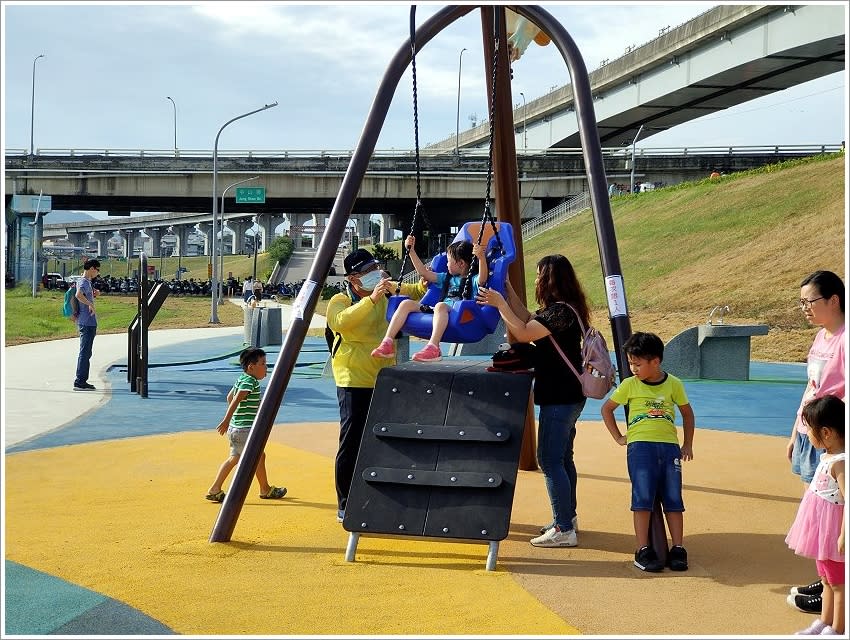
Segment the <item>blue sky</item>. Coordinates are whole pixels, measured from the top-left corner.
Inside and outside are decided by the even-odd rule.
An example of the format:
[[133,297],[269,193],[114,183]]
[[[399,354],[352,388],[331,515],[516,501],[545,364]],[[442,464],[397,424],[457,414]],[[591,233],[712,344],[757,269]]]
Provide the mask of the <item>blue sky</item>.
[[[176,125],[170,95],[176,106],[177,147],[184,150],[211,150],[219,128],[231,118],[277,100],[280,106],[233,123],[222,134],[218,149],[351,149],[356,145],[379,82],[390,59],[408,35],[409,4],[309,4],[263,3],[60,4],[3,2],[3,137],[5,149],[30,147],[33,59],[43,53],[36,66],[33,145],[57,149],[172,149]],[[838,143],[845,139],[845,73],[839,73],[761,98],[647,138],[644,146],[804,144]],[[456,125],[459,51],[466,46],[461,72],[460,129],[469,126],[469,116],[486,117],[479,13],[473,12],[438,35],[417,57],[421,143],[426,144],[452,136]],[[578,45],[588,70],[622,54],[625,46],[641,44],[714,6],[710,3],[623,4],[558,4],[541,5],[562,22]],[[522,91],[529,101],[569,81],[568,72],[553,46],[532,46],[514,67],[513,94],[516,103]],[[413,148],[413,133],[410,79],[400,84],[377,149]],[[443,4],[419,4],[417,23],[436,12]]]

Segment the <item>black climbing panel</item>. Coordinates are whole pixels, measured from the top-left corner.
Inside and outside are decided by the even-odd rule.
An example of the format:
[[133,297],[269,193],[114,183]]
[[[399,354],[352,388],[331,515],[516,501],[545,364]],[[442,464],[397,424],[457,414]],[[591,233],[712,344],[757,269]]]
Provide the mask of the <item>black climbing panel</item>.
[[434,363],[411,362],[381,370],[370,407],[343,522],[345,530],[359,534],[401,535],[491,541],[503,540],[508,533],[519,458],[532,379],[529,375],[486,371],[487,362],[446,361]]

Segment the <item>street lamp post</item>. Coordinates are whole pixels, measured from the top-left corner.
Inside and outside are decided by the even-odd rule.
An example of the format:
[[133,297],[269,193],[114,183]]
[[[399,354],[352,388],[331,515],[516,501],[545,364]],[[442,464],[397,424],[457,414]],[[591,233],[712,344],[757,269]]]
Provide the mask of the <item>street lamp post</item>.
[[630,187],[629,189],[631,193],[634,193],[635,167],[635,145],[638,138],[644,126],[643,123],[639,128],[637,133],[632,143],[631,164],[632,164],[631,168]]
[[[260,176],[253,176],[253,177],[241,180],[228,185],[222,192],[220,209],[222,222],[222,231],[220,241],[220,271],[223,281],[223,260],[224,238],[223,225],[224,227],[225,193],[232,187],[250,181],[257,180]],[[223,303],[223,296],[220,289],[219,296],[219,304]],[[234,244],[236,241],[234,237]]]
[[252,245],[254,254],[253,259],[253,273],[252,280],[256,283],[257,263],[258,246],[257,239],[258,229],[254,229],[254,234],[252,238]]
[[461,82],[461,78],[462,58],[463,52],[467,50],[466,48],[462,48],[459,53],[458,74],[457,97],[456,126],[456,158],[459,158],[459,120],[460,104]]
[[173,109],[173,119],[174,141],[174,147],[175,153],[178,149],[177,144],[177,121],[176,104],[174,100],[169,96],[165,97],[172,103]]
[[31,110],[31,133],[30,156],[34,155],[34,107],[35,85],[35,79],[36,63],[38,59],[45,57],[44,53],[34,57],[32,68],[32,87]]
[[215,325],[220,323],[217,312],[218,275],[216,272],[217,268],[216,255],[216,222],[218,211],[217,170],[217,164],[218,146],[219,138],[224,128],[235,121],[279,105],[277,101],[272,103],[233,118],[222,125],[217,134],[215,139],[213,157],[213,197],[211,258],[212,270],[211,312],[210,323]]
[[520,94],[523,100],[523,149],[527,151],[527,130],[526,126],[527,122],[526,115],[527,117],[527,110],[526,99],[524,93],[520,91]]

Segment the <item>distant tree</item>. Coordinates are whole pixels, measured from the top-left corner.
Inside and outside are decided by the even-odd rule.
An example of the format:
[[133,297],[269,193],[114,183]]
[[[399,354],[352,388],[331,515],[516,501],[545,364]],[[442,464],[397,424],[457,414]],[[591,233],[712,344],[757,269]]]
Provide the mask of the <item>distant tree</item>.
[[375,244],[372,253],[377,261],[384,263],[389,260],[394,260],[398,258],[397,252],[390,247],[379,244]]
[[268,248],[269,255],[275,262],[282,263],[289,259],[295,249],[291,238],[287,236],[279,236],[271,242]]

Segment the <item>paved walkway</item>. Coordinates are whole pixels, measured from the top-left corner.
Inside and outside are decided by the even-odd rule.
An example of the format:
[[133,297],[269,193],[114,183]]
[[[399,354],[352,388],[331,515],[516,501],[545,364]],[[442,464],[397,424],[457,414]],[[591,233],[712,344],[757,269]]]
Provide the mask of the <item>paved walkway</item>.
[[[624,456],[597,420],[599,402],[589,401],[579,425],[576,458],[579,469],[580,547],[573,549],[537,549],[527,544],[550,512],[540,472],[519,472],[508,538],[502,542],[496,572],[484,572],[486,545],[379,537],[361,539],[354,564],[343,561],[347,535],[334,521],[333,459],[338,431],[334,382],[320,374],[327,352],[322,338],[305,341],[266,448],[270,481],[290,488],[284,501],[258,500],[254,481],[230,543],[206,542],[219,509],[202,497],[227,448],[213,428],[223,413],[223,397],[239,370],[236,357],[243,344],[243,327],[150,332],[149,398],[130,393],[126,378],[126,335],[98,335],[93,358],[95,393],[71,392],[77,339],[5,348],[5,634],[210,635],[567,635],[571,634],[778,635],[806,627],[811,618],[790,609],[783,600],[789,584],[810,582],[815,568],[783,547],[784,536],[802,491],[784,462],[784,441],[804,384],[803,366],[753,363],[752,382],[687,381],[687,388],[697,416],[696,458],[686,466],[686,537],[692,569],[684,574],[642,574],[631,566],[631,524]],[[663,603],[668,615],[647,617],[649,602]],[[269,359],[273,364],[280,347],[269,346]]]

